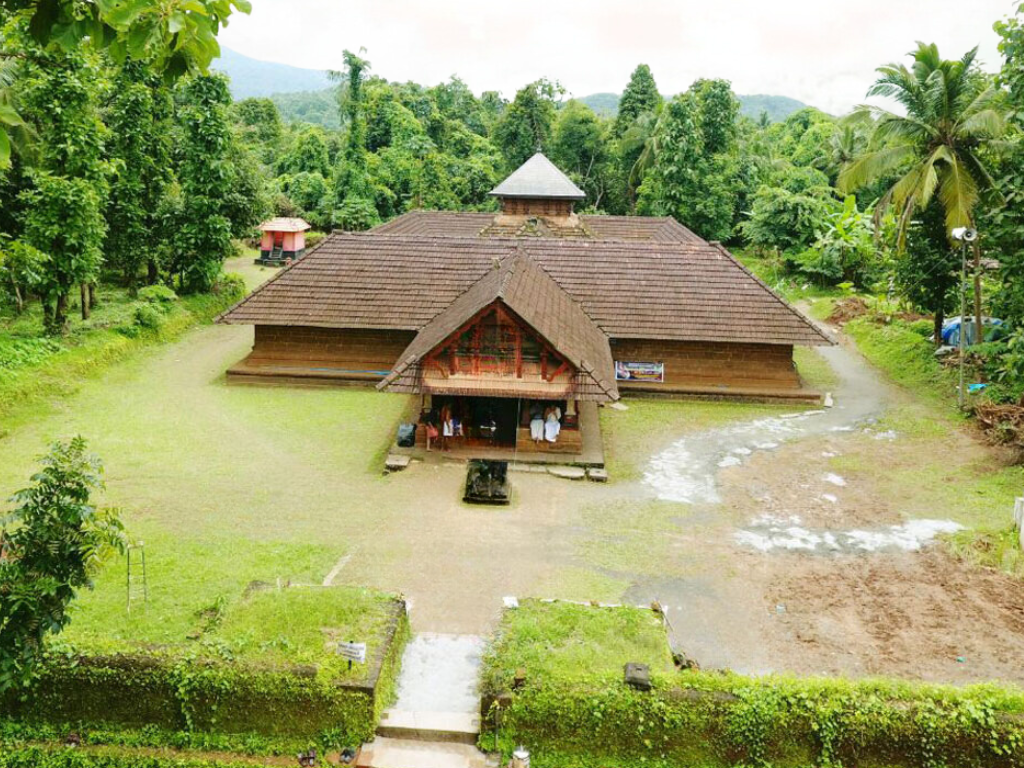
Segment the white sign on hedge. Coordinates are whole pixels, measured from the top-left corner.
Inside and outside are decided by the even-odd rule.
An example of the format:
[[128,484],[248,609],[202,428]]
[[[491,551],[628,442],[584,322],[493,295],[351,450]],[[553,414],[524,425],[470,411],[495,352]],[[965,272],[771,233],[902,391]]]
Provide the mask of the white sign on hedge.
[[351,662],[365,663],[366,655],[366,643],[345,642],[341,641],[337,644],[336,653]]

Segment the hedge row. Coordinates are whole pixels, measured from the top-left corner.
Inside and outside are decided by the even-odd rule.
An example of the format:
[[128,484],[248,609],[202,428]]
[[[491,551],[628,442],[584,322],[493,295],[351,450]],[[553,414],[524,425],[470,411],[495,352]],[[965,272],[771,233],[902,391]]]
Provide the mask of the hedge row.
[[136,753],[96,753],[75,748],[50,748],[35,746],[4,748],[0,753],[0,768],[251,768],[258,764],[250,761],[214,760],[194,757],[141,755]]
[[[492,645],[484,657],[484,699],[482,747],[510,752],[519,743],[531,750],[533,766],[567,768],[692,765],[707,768],[726,766],[935,768],[942,767],[1024,768],[1024,691],[988,685],[959,688],[886,680],[848,680],[841,678],[747,677],[730,673],[675,669],[661,612],[631,607],[602,607],[523,599],[516,609],[506,610]],[[628,686],[623,679],[623,663],[640,662],[649,666],[653,689],[644,692]]]
[[684,765],[717,766],[871,766],[935,768],[939,766],[1009,768],[1024,767],[1024,696],[982,687],[959,689],[817,679],[755,678],[684,671],[673,680],[659,681],[651,692],[637,691],[616,680],[596,684],[546,682],[526,685],[512,693],[490,694],[481,745],[493,749],[496,743],[506,754],[517,744],[529,746],[536,766]]
[[154,727],[168,731],[197,731],[227,733],[254,733],[266,736],[316,737],[329,732],[332,743],[354,746],[372,737],[381,712],[393,696],[402,652],[409,633],[405,603],[396,600],[391,628],[379,658],[373,660],[369,681],[360,685],[339,683],[319,672],[316,666],[278,666],[236,661],[204,655],[201,648],[184,654],[180,649],[104,656],[81,657],[73,655],[51,657],[36,685],[26,694],[5,702],[6,713],[29,722],[90,723],[128,728]]

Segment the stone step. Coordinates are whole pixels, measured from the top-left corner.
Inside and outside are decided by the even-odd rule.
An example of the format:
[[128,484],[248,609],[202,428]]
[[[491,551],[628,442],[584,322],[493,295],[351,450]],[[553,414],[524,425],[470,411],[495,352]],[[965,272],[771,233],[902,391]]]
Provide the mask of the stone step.
[[476,744],[480,730],[480,721],[478,715],[461,712],[420,712],[391,709],[384,712],[377,730],[377,735],[390,738],[451,743]]
[[452,743],[443,743],[382,737],[378,737],[372,742],[363,746],[355,764],[357,768],[495,768],[498,764],[497,760],[486,755],[471,745]]

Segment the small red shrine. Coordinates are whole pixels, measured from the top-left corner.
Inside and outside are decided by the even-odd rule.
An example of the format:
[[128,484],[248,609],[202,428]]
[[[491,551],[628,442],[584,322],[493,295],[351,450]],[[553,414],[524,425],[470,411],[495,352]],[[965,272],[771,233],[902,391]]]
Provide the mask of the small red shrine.
[[256,262],[260,264],[277,266],[289,263],[302,258],[305,254],[305,232],[310,229],[310,224],[301,218],[277,217],[261,223],[259,228],[262,233],[260,255]]

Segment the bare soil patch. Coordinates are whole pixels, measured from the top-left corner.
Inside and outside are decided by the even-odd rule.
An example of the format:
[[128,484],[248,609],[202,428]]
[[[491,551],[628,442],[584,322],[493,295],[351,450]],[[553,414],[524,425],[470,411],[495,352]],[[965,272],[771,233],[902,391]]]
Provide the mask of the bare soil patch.
[[937,547],[921,553],[816,558],[798,555],[775,557],[765,596],[772,618],[763,625],[771,656],[778,668],[801,673],[886,675],[945,682],[965,682],[983,679],[1024,681],[1020,660],[1024,655],[1024,590],[1018,580],[995,571],[966,567]]

